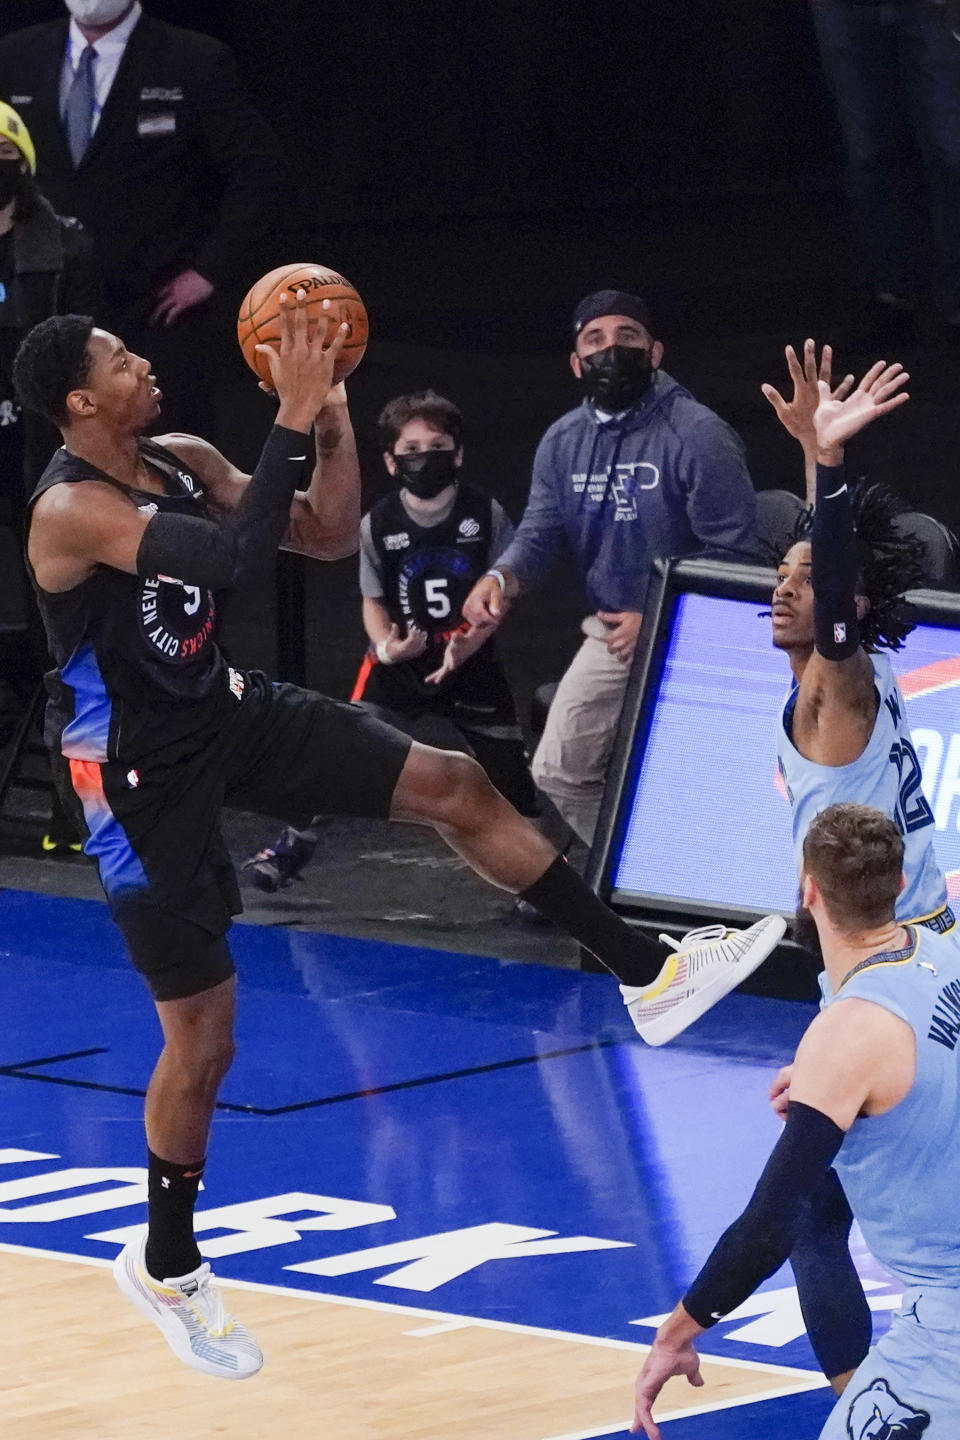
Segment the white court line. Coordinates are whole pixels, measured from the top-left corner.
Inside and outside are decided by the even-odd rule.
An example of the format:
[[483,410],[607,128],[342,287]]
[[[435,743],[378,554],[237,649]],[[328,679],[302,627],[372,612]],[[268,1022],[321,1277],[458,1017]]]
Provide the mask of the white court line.
[[[438,1310],[335,1294],[328,1294],[296,1287],[234,1279],[217,1275],[217,1284],[226,1288],[271,1294],[317,1302],[425,1318],[436,1323],[458,1322],[458,1327],[466,1326],[631,1352],[639,1356],[645,1355],[650,1348],[648,1344],[478,1317],[464,1316]],[[702,1357],[709,1362],[732,1369],[740,1369],[787,1377],[806,1383],[798,1388],[810,1388],[821,1379],[810,1370],[760,1361],[745,1360],[709,1353]],[[114,1261],[110,1259],[0,1242],[0,1253],[12,1253],[90,1265],[101,1268],[111,1268]]]
[[[811,1375],[809,1383],[795,1384],[756,1394],[718,1401],[658,1414],[655,1418],[659,1424],[698,1415],[712,1413],[803,1393],[815,1389],[824,1388],[829,1384],[825,1377]],[[630,1418],[625,1422],[618,1420],[605,1427],[558,1436],[547,1437],[547,1440],[602,1440],[606,1437],[626,1431],[631,1423]],[[716,1357],[703,1355],[702,1360],[711,1361]]]
[[403,1332],[407,1337],[424,1338],[440,1334],[449,1333],[463,1329],[472,1327],[474,1323],[472,1319],[463,1318],[443,1321],[435,1324],[417,1328]]

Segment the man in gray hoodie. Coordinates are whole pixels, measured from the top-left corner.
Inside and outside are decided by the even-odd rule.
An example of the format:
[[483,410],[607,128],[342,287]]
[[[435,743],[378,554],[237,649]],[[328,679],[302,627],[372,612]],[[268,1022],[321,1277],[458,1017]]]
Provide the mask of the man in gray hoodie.
[[664,345],[655,338],[647,304],[637,295],[606,289],[587,296],[574,311],[571,366],[584,391],[583,403],[550,426],[537,448],[528,503],[513,541],[474,587],[464,606],[463,615],[476,626],[498,623],[514,598],[541,583],[565,547],[578,562],[592,612],[582,622],[584,641],[562,679],[533,762],[533,775],[575,832],[589,845],[592,839],[617,722],[640,629],[649,573],[655,558],[708,550],[727,555],[750,552],[756,504],[740,437],[660,368]]

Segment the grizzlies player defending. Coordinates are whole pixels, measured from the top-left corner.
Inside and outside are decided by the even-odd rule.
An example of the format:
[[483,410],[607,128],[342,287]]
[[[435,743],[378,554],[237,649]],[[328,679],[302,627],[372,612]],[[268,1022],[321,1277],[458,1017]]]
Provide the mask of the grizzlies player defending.
[[[253,477],[243,475],[201,438],[174,434],[159,442],[140,438],[157,417],[159,396],[148,362],[84,316],[58,316],[30,330],[17,353],[13,376],[24,404],[57,422],[66,441],[44,473],[29,507],[28,557],[56,668],[50,676],[46,736],[64,773],[65,797],[81,809],[111,912],[156,1004],[165,1044],[147,1091],[148,1227],[145,1243],[125,1247],[115,1265],[117,1282],[187,1364],[220,1377],[243,1378],[263,1364],[257,1343],[226,1311],[193,1236],[193,1214],[217,1091],[232,1058],[235,976],[224,933],[240,907],[236,878],[218,826],[224,802],[303,826],[317,812],[378,816],[431,825],[480,873],[560,923],[632,989],[634,1023],[658,1041],[675,1034],[759,964],[783,932],[781,916],[707,945],[692,939],[669,958],[611,913],[536,831],[498,794],[473,759],[417,744],[359,709],[228,665],[216,642],[216,595],[268,571],[279,543],[326,560],[355,551],[360,473],[342,392],[331,391],[332,370],[346,327],[328,348],[311,328],[302,292],[284,311],[279,354],[265,347],[280,408]],[[314,429],[317,460],[306,492],[296,490]]]
[[836,1167],[871,1252],[904,1286],[903,1300],[887,1334],[867,1353],[822,1429],[820,1440],[918,1440],[955,1440],[960,1433],[960,1228],[955,1200],[960,1186],[960,1092],[957,1045],[960,1034],[960,951],[931,929],[898,923],[895,910],[905,842],[895,822],[870,807],[841,803],[815,817],[804,839],[800,902],[816,926],[830,984],[830,999],[804,1035],[797,1052],[788,1094],[782,1098],[786,1125],[746,1209],[721,1238],[682,1301],[660,1328],[636,1383],[634,1432],[660,1440],[650,1409],[665,1381],[676,1374],[702,1385],[694,1340],[739,1305],[784,1262],[831,1165]]
[[[789,546],[782,559],[772,607],[772,639],[788,655],[794,678],[777,731],[778,760],[790,800],[798,870],[806,833],[817,813],[844,799],[874,806],[895,821],[904,837],[906,883],[897,900],[897,918],[946,933],[955,930],[944,878],[933,852],[934,818],[920,787],[920,767],[906,723],[904,702],[883,649],[898,649],[911,627],[903,602],[904,592],[923,583],[916,547],[893,529],[896,501],[881,487],[847,486],[844,470],[844,444],[876,417],[906,401],[902,367],[874,365],[855,390],[850,376],[830,394],[831,351],[826,347],[818,370],[813,340],[805,342],[802,367],[790,346],[786,355],[795,393],[788,401],[769,385],[762,388],[785,426],[803,445],[810,484],[817,486],[812,531]],[[824,1372],[839,1394],[869,1346],[872,1320],[849,1251],[850,1209],[835,1176],[831,1174],[791,1257],[808,1334]]]

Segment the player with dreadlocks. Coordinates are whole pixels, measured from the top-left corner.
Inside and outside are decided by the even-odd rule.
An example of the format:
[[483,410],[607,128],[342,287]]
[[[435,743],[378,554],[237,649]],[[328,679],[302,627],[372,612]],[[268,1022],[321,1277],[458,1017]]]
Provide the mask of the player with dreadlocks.
[[[879,809],[896,822],[904,835],[906,884],[897,908],[898,918],[946,931],[956,923],[946,904],[946,886],[933,852],[933,814],[920,789],[920,767],[907,727],[903,700],[884,650],[899,650],[913,626],[904,592],[923,584],[920,543],[897,532],[894,521],[905,508],[885,486],[847,482],[844,460],[845,443],[879,416],[907,402],[906,374],[900,365],[874,364],[854,390],[849,379],[831,394],[829,376],[830,355],[826,346],[816,383],[819,400],[809,419],[816,445],[816,504],[802,518],[780,562],[771,611],[772,643],[788,655],[794,679],[777,732],[779,764],[791,804],[799,871],[804,836],[816,813],[847,799]],[[798,400],[788,404],[770,385],[763,388],[783,420]],[[809,387],[814,343],[807,342],[803,383]]]
[[[904,702],[885,651],[900,649],[913,624],[904,593],[922,584],[921,546],[898,533],[893,522],[906,509],[885,486],[847,483],[844,460],[845,444],[875,419],[907,401],[907,376],[900,365],[874,364],[855,389],[849,375],[831,392],[831,351],[825,345],[818,368],[813,340],[805,342],[802,367],[792,347],[785,352],[795,392],[789,401],[768,384],[762,388],[786,429],[800,441],[807,461],[808,497],[816,499],[785,544],[771,610],[773,644],[787,654],[794,678],[777,731],[778,760],[791,805],[794,841],[799,867],[804,838],[815,816],[838,802],[851,801],[880,809],[903,833],[905,883],[895,910],[900,923],[921,923],[942,934],[955,929],[944,877],[933,852],[934,818],[922,791],[920,765],[907,727]],[[868,1350],[872,1318],[849,1252],[850,1207],[833,1170],[791,1255],[805,1325],[819,1362],[838,1395]],[[774,1107],[785,1117],[792,1066],[783,1068],[770,1091]],[[801,934],[806,941],[814,927],[802,925]]]

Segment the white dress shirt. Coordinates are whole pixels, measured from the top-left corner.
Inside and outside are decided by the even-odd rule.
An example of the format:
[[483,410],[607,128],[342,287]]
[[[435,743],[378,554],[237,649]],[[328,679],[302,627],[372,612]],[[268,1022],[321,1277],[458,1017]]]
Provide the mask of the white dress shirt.
[[[93,112],[91,133],[95,132],[130,36],[142,13],[142,5],[136,0],[130,12],[122,22],[106,33],[93,44],[97,57],[94,69],[96,100]],[[80,58],[88,44],[75,19],[71,19],[61,71],[59,92],[60,114],[64,114],[67,98]]]

